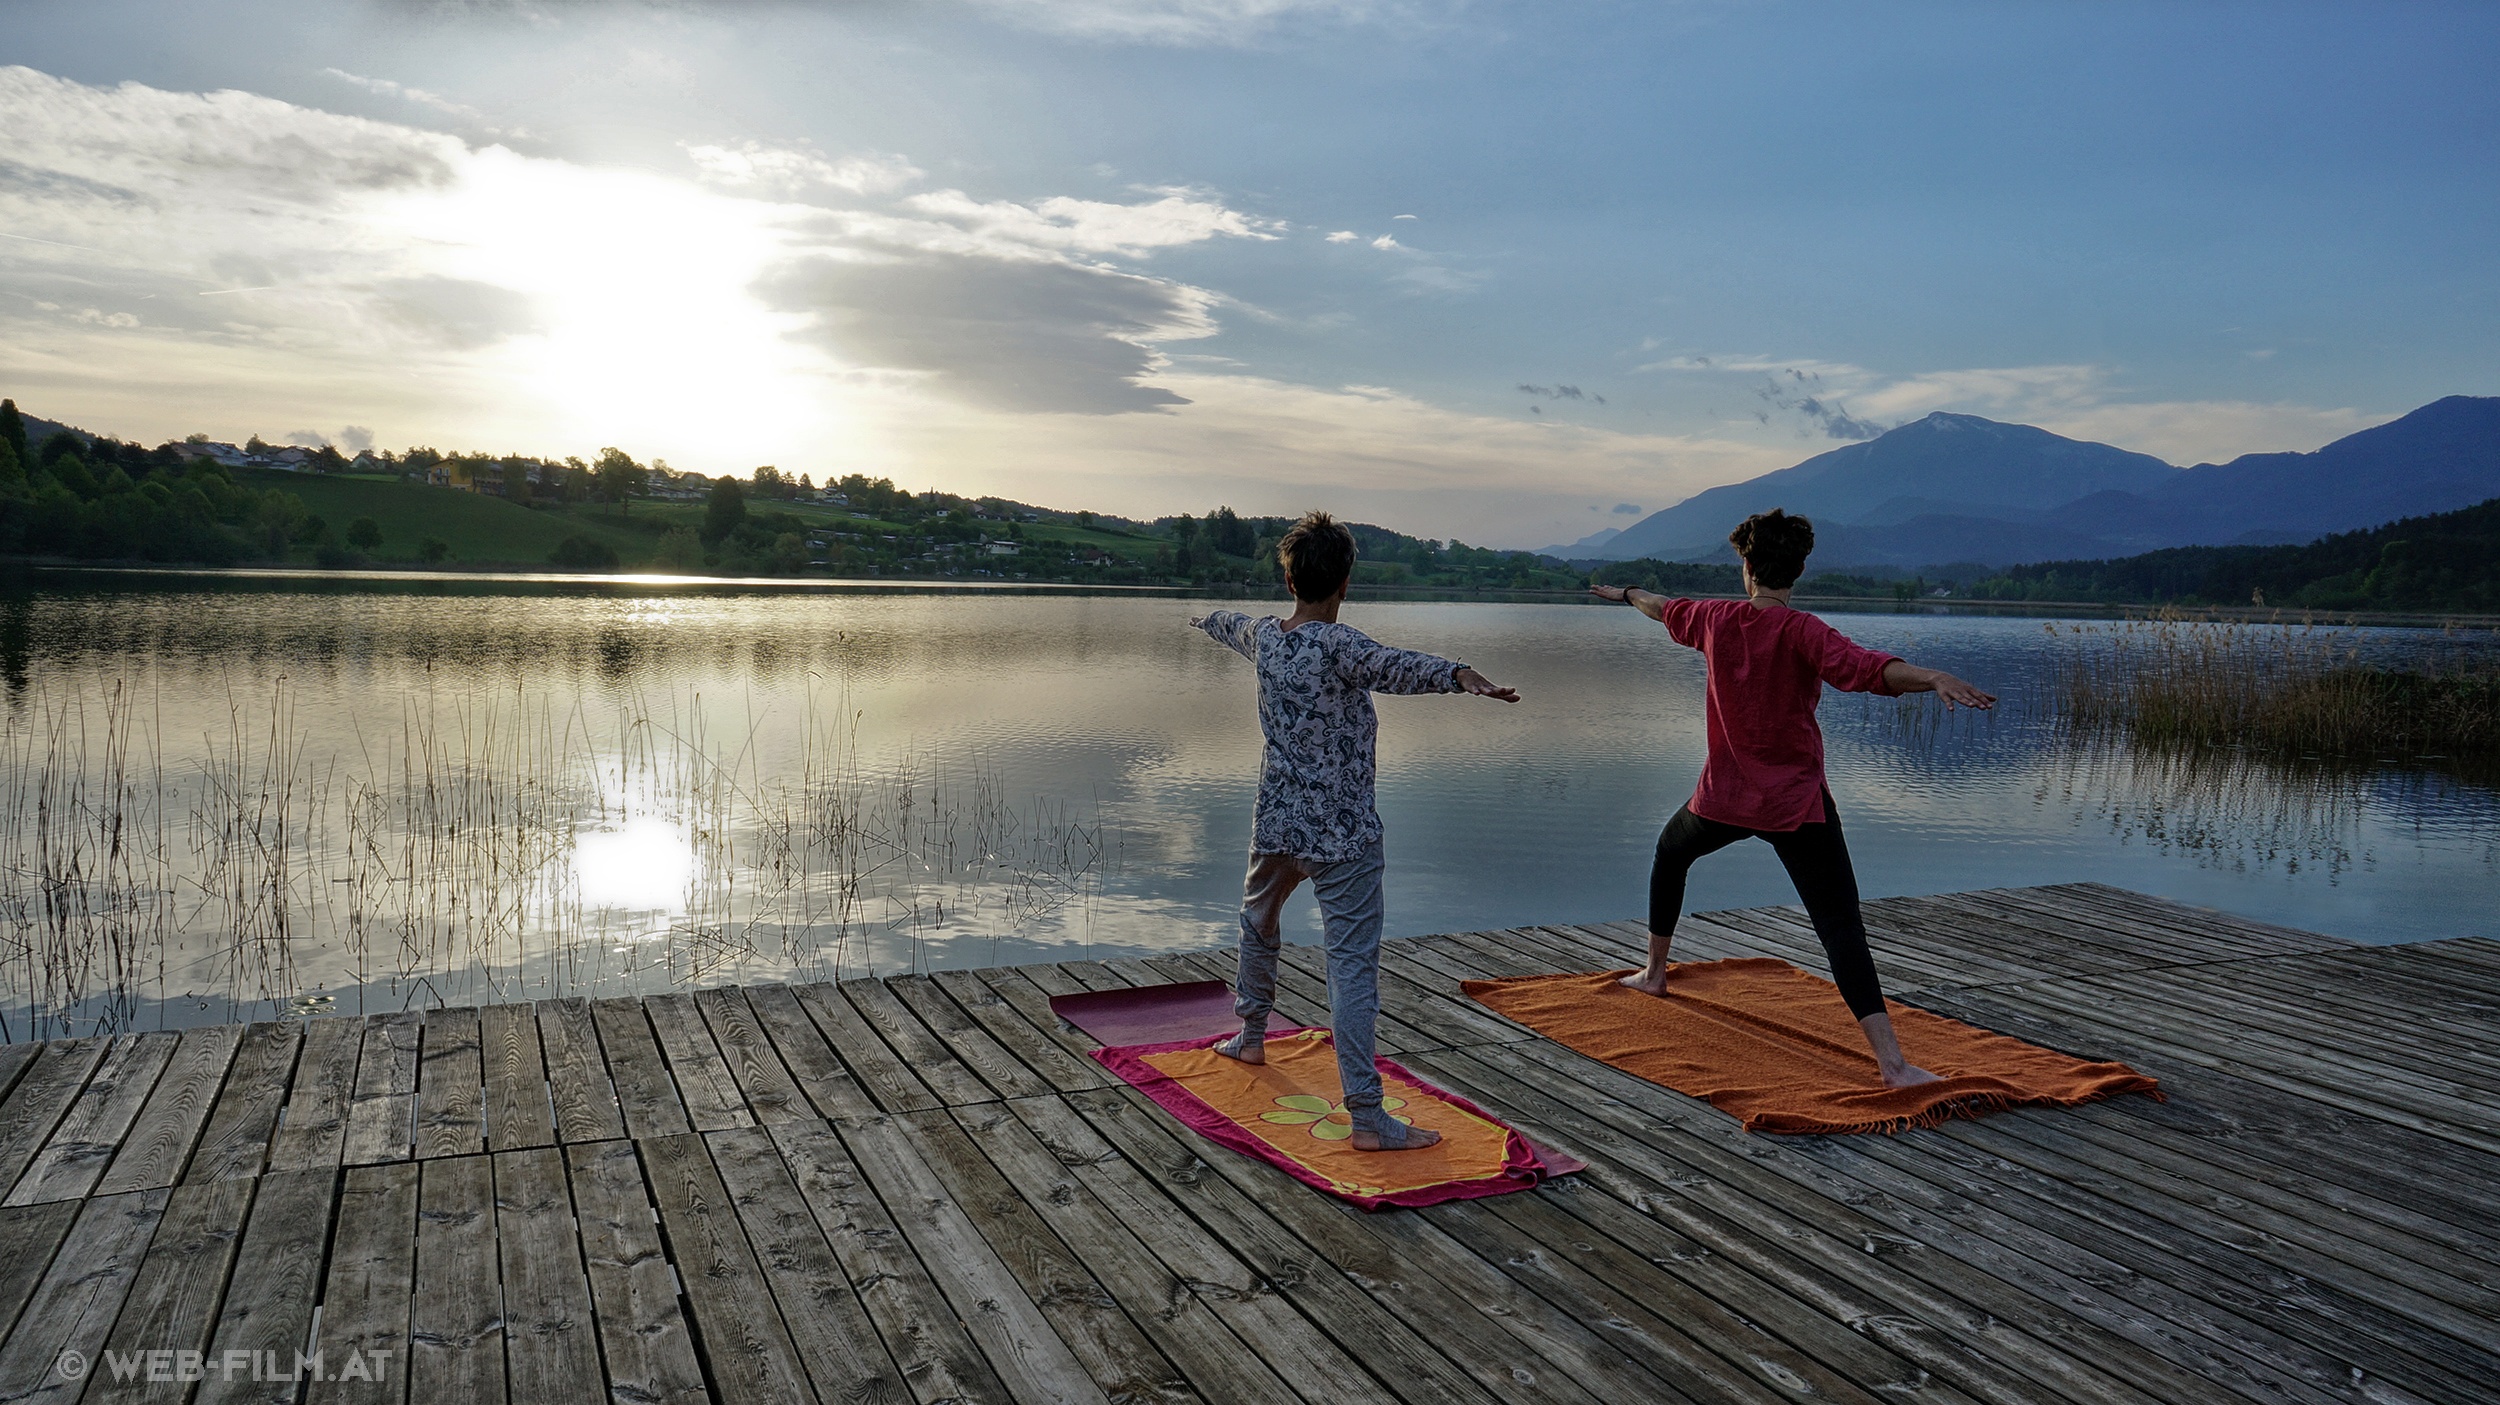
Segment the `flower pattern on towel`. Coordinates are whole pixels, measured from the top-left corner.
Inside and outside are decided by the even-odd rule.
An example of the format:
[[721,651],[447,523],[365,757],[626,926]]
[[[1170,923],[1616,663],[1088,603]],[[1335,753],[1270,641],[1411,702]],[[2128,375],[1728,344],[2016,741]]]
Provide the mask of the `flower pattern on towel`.
[[1375,805],[1377,720],[1370,693],[1413,694],[1461,691],[1455,676],[1465,665],[1429,654],[1384,646],[1348,625],[1315,620],[1286,632],[1274,616],[1252,619],[1238,611],[1215,611],[1196,623],[1200,629],[1257,664],[1260,723],[1265,740],[1260,787],[1254,814],[1253,850],[1286,854],[1317,862],[1338,862],[1355,856],[1380,840],[1382,831]]
[[[1326,1141],[1346,1140],[1353,1133],[1350,1114],[1342,1103],[1333,1103],[1319,1096],[1307,1094],[1287,1094],[1273,1100],[1284,1110],[1262,1113],[1260,1119],[1272,1124],[1288,1126],[1308,1125],[1312,1137]],[[1380,1105],[1397,1122],[1411,1125],[1411,1118],[1396,1115],[1396,1110],[1406,1105],[1407,1099],[1385,1094]]]

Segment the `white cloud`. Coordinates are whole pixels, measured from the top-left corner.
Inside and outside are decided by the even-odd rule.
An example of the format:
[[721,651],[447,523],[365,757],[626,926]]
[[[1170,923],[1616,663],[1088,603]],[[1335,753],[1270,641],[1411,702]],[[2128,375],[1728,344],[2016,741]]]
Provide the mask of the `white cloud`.
[[355,74],[333,67],[322,69],[323,74],[376,94],[395,98],[471,122],[483,124],[484,113],[424,89],[406,85],[391,80]]
[[1188,46],[1245,44],[1288,23],[1317,21],[1322,23],[1419,22],[1430,12],[1451,7],[1422,0],[982,0],[988,9],[1031,27],[1103,40]]
[[1333,243],[1347,243],[1357,241],[1360,236],[1353,230],[1341,230],[1330,233],[1326,236],[1326,242]]
[[1393,236],[1383,234],[1371,241],[1371,246],[1376,249],[1386,251],[1399,249],[1403,247]]
[[900,155],[847,156],[830,161],[811,152],[748,142],[735,146],[684,143],[688,155],[705,179],[728,188],[757,190],[778,194],[796,194],[813,187],[829,187],[860,195],[881,194],[918,181],[926,174]]
[[910,197],[904,203],[914,211],[988,235],[1032,247],[1137,257],[1156,249],[1197,243],[1220,237],[1272,240],[1285,225],[1235,211],[1194,191],[1162,190],[1157,199],[1130,205],[1052,196],[1029,205],[1007,201],[981,202],[954,188]]
[[2331,441],[2393,418],[2347,408],[2319,407],[2286,402],[2190,401],[2182,402],[2116,402],[2083,407],[2034,421],[2042,427],[2070,437],[2095,440],[2154,455],[2182,466],[2205,462],[2223,462],[2246,453],[2313,450]]

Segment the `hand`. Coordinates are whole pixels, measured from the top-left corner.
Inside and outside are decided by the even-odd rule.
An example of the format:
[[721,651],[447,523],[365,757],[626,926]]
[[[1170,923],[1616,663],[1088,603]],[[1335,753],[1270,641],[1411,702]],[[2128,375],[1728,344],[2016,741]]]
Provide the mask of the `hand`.
[[1629,598],[1632,587],[1613,585],[1592,585],[1589,592],[1601,599],[1614,603],[1629,603]]
[[1473,668],[1461,668],[1455,677],[1462,689],[1468,693],[1514,703],[1520,700],[1520,695],[1513,689],[1496,685]]
[[1188,623],[1190,627],[1204,629],[1208,616],[1201,615],[1189,619]]
[[1992,709],[1997,701],[1996,697],[1953,675],[1938,673],[1935,678],[1933,691],[1950,707],[1957,704],[1979,710]]

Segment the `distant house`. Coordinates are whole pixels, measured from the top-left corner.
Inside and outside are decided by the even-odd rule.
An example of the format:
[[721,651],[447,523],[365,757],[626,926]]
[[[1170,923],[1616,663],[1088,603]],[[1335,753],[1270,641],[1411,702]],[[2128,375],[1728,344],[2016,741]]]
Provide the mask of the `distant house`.
[[187,459],[205,459],[225,467],[241,467],[247,464],[249,457],[243,449],[233,444],[219,441],[189,440],[166,445]]
[[256,462],[261,466],[292,472],[309,472],[314,458],[313,451],[297,446],[289,446],[258,456]]
[[369,449],[360,451],[349,463],[349,471],[357,473],[379,473],[388,471],[390,465]]
[[987,554],[994,557],[1016,555],[1021,548],[1018,543],[1007,541],[993,541],[986,544]]
[[500,460],[446,460],[436,471],[443,476],[438,480],[429,474],[429,481],[457,489],[486,495],[503,496],[506,490],[505,478],[506,468]]

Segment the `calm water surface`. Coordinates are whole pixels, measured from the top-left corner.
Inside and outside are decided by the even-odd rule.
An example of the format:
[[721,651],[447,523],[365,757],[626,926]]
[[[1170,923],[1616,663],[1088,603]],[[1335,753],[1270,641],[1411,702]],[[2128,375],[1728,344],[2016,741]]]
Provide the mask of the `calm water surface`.
[[[1146,952],[1228,940],[1247,841],[1259,748],[1250,665],[1184,625],[1209,602],[1156,597],[157,585],[23,590],[0,604],[8,810],[0,815],[0,1003],[11,1036],[318,1012]],[[2061,743],[2037,701],[2059,650],[2093,647],[2070,623],[1872,612],[1834,617],[1857,640],[1968,676],[2007,698],[1995,715],[1946,714],[1932,701],[1826,695],[1831,782],[1870,896],[2092,879],[2370,942],[2484,931],[2500,865],[2500,806],[2491,792],[2420,774],[2298,775],[2227,754],[2185,761]],[[1516,707],[1461,696],[1380,699],[1392,934],[1637,917],[1656,830],[1688,793],[1703,756],[1701,662],[1629,610],[1568,604],[1355,603],[1345,618],[1383,640],[1461,658],[1526,694]],[[1696,909],[1794,900],[1767,845],[1741,845],[1695,870]],[[2490,641],[2381,630],[2364,641],[2372,652],[2494,647]],[[1288,933],[1311,940],[1316,916],[1302,900]]]

